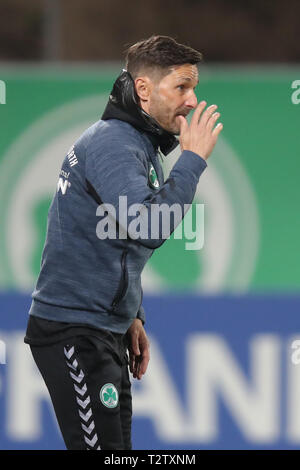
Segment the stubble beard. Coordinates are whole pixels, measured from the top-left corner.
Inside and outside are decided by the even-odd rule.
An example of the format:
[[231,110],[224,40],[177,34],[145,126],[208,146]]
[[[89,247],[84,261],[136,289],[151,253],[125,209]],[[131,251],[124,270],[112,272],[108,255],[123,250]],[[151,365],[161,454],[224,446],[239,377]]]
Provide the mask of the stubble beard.
[[161,102],[161,100],[155,97],[154,100],[152,97],[152,102],[149,108],[149,113],[158,123],[163,129],[170,133],[174,135],[179,135],[179,130],[177,125],[173,118],[173,112],[167,108],[165,104]]

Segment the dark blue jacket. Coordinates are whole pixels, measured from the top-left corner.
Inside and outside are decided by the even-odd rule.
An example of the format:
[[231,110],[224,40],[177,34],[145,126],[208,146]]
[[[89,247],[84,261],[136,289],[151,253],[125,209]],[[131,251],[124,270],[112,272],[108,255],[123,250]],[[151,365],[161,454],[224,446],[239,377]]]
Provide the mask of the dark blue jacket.
[[[174,147],[175,138],[163,131],[157,125],[158,133],[148,129],[156,123],[143,112],[143,123],[148,119],[149,126],[134,126],[134,120],[125,118],[120,105],[118,114],[109,106],[101,120],[87,129],[70,150],[63,162],[55,195],[49,211],[47,236],[42,258],[41,270],[33,296],[30,313],[45,319],[73,323],[81,323],[119,333],[125,333],[135,317],[145,320],[142,301],[141,273],[152,252],[165,241],[166,237],[158,226],[159,237],[151,240],[151,205],[164,203],[170,206],[176,203],[182,207],[192,203],[200,175],[206,167],[206,161],[191,151],[183,151],[165,182],[159,158],[158,147]],[[143,205],[142,217],[148,221],[149,232],[137,240],[128,232],[126,237],[120,235],[126,221],[127,229],[134,217],[119,213],[119,196],[126,196],[128,208],[133,204]],[[99,230],[110,219],[117,230],[116,237],[103,238]],[[179,223],[173,221],[170,230],[170,234]],[[109,101],[116,106],[113,92]],[[110,207],[116,209],[106,211]]]

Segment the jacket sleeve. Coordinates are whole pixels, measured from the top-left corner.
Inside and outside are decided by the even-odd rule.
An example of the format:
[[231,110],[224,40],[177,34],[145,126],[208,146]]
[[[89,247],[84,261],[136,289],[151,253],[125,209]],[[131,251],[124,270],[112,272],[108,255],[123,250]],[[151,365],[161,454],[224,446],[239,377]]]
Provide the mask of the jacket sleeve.
[[146,321],[145,315],[145,311],[142,305],[141,305],[136,318],[140,319],[141,320],[143,325],[145,324],[145,319]]
[[[169,177],[159,189],[155,190],[148,185],[148,168],[141,155],[142,151],[132,142],[122,144],[121,139],[110,139],[104,138],[88,146],[86,158],[86,178],[92,186],[109,212],[114,209],[110,215],[114,218],[130,237],[145,246],[154,249],[162,245],[180,223],[184,216],[188,206],[192,203],[200,176],[207,166],[206,161],[196,154],[190,151],[183,151],[170,173]],[[124,211],[121,207],[119,212],[120,196],[126,196],[127,208],[134,207],[133,204],[138,204],[139,210],[135,217],[139,214],[140,225],[145,229],[138,239],[132,232],[131,223],[135,216],[127,213],[124,219]],[[176,216],[171,216],[168,224],[163,224],[163,217],[157,217],[157,213],[152,212],[152,207],[158,208],[163,207],[170,209],[174,205],[181,210],[176,212]]]

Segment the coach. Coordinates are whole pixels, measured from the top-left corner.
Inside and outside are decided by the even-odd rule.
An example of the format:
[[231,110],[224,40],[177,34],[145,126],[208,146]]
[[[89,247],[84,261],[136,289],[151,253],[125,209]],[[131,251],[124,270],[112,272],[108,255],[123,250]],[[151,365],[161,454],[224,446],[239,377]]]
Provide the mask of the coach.
[[[33,297],[25,340],[30,345],[33,356],[48,388],[63,438],[68,449],[131,449],[131,393],[128,364],[134,378],[141,379],[149,362],[149,343],[144,329],[145,315],[142,305],[141,273],[149,257],[167,239],[162,220],[154,230],[159,236],[151,237],[153,224],[151,207],[164,204],[170,207],[175,203],[182,209],[180,217],[171,221],[167,236],[172,233],[184,216],[184,207],[192,203],[200,176],[206,167],[206,161],[215,145],[223,124],[215,125],[219,116],[214,105],[207,107],[203,100],[198,106],[195,91],[198,81],[198,66],[202,58],[200,53],[165,36],[154,36],[130,47],[127,52],[126,68],[115,81],[103,118],[86,130],[69,151],[62,164],[56,192],[49,210],[47,236],[42,258],[41,269]],[[165,156],[178,145],[177,134],[182,152],[165,182],[159,158],[162,152]],[[149,229],[139,235],[133,228],[131,208],[139,206],[140,224]],[[125,197],[129,211],[125,214],[118,209]],[[194,113],[189,126],[185,116],[194,109]],[[109,226],[116,227],[115,233],[110,233]]]

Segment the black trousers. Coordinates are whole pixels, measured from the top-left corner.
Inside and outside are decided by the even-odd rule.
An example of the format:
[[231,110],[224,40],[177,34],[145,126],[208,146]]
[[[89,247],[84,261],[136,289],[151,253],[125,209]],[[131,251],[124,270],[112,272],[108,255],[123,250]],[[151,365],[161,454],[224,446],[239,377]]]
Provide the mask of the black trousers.
[[49,391],[60,429],[66,446],[68,450],[118,450],[131,449],[131,427],[132,411],[131,384],[129,378],[127,348],[124,336],[107,332],[103,339],[96,336],[75,336],[51,345],[35,346],[30,346],[35,361]]

